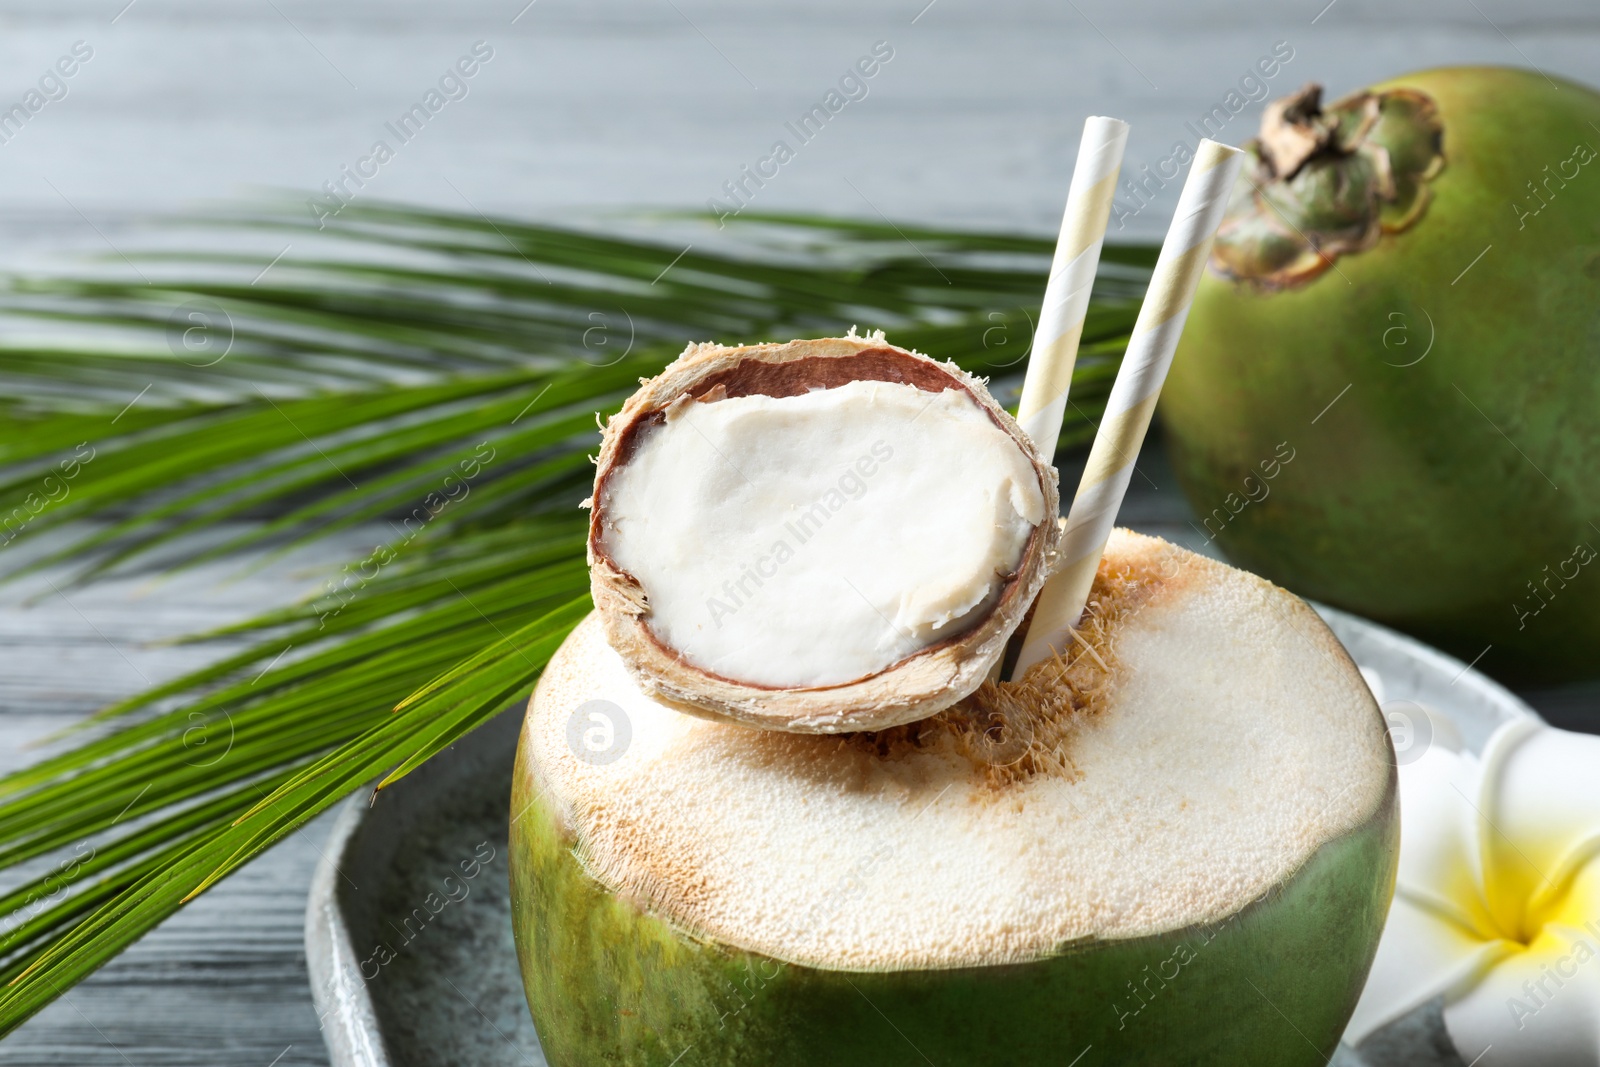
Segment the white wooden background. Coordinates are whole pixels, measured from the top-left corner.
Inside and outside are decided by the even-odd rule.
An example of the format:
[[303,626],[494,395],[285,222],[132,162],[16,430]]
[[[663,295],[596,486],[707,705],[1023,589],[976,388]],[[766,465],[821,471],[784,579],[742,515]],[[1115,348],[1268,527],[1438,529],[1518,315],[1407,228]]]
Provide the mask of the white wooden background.
[[[738,3],[728,0],[436,0],[5,0],[0,5],[0,110],[11,106],[78,40],[94,51],[56,99],[0,147],[0,267],[37,269],[67,253],[109,254],[141,240],[150,215],[217,204],[262,189],[313,190],[353,162],[475,42],[486,41],[494,57],[360,195],[548,217],[644,205],[699,208],[786,132],[877,41],[895,49],[863,99],[850,104],[757,195],[755,207],[1051,230],[1059,214],[1082,116],[1102,112],[1131,120],[1130,164],[1153,163],[1280,41],[1294,54],[1269,85],[1274,96],[1315,78],[1337,93],[1418,67],[1465,62],[1516,64],[1593,80],[1600,51],[1600,11],[1591,0],[874,0]],[[0,1044],[0,1064],[282,1066],[326,1063],[305,983],[301,930],[304,889],[325,824],[292,837]],[[0,590],[0,767],[33,758],[22,746],[112,700],[227,650],[149,647],[150,640],[217,624],[315,587],[319,572],[368,539],[357,535],[248,576],[218,565],[161,584],[131,578],[59,597],[42,584]],[[1589,690],[1533,695],[1560,721],[1594,725]],[[1174,191],[1136,217],[1126,236],[1159,235],[1175,198]],[[1261,105],[1252,103],[1224,132],[1233,141],[1251,135]],[[1172,518],[1176,504],[1168,496],[1151,501],[1148,522]]]

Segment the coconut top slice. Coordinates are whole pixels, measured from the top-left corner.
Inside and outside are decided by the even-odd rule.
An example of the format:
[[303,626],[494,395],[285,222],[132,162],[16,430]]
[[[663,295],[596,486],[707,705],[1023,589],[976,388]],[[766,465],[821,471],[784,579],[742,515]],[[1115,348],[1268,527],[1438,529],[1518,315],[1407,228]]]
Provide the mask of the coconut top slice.
[[969,694],[982,682],[1042,582],[1057,539],[1055,473],[979,382],[952,366],[888,345],[878,335],[741,347],[695,346],[642,389],[607,426],[592,503],[590,557],[595,600],[608,638],[645,691],[691,712],[784,730],[824,732],[887,727],[925,717]]
[[[1117,530],[1102,562],[1081,644],[1071,658],[1038,664],[1017,684],[991,685],[928,721],[876,733],[823,736],[754,730],[679,714],[642,692],[591,616],[554,657],[535,694],[525,728],[525,770],[570,836],[586,869],[608,889],[695,935],[810,966],[867,970],[988,965],[1034,959],[1080,939],[1137,937],[1224,919],[1290,877],[1325,843],[1383,817],[1393,799],[1393,768],[1383,720],[1359,673],[1330,631],[1303,602],[1268,582],[1154,539]],[[587,727],[607,719],[609,747],[591,748]]]

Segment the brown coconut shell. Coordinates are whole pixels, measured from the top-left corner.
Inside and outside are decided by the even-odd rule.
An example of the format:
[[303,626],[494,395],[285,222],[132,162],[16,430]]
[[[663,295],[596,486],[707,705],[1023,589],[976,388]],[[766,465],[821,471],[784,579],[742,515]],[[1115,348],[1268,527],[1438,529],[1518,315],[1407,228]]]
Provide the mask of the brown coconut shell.
[[992,398],[982,382],[957,367],[886,343],[880,334],[729,347],[708,343],[691,345],[678,359],[642,386],[607,423],[598,459],[588,544],[592,596],[607,639],[646,693],[685,712],[769,729],[813,733],[883,729],[928,717],[966,697],[980,685],[1004,653],[1008,638],[1019,626],[1053,565],[1060,535],[1056,521],[1041,522],[1027,541],[1021,562],[990,612],[968,627],[873,674],[844,683],[810,688],[774,688],[716,675],[686,660],[652,631],[648,596],[638,579],[617,565],[607,547],[606,492],[609,476],[628,461],[643,434],[663,421],[670,405],[760,394],[783,397],[866,379],[902,383],[931,392],[963,390],[1013,440],[1032,464],[1045,500],[1045,514],[1053,520],[1059,507],[1056,471],[1016,423]]

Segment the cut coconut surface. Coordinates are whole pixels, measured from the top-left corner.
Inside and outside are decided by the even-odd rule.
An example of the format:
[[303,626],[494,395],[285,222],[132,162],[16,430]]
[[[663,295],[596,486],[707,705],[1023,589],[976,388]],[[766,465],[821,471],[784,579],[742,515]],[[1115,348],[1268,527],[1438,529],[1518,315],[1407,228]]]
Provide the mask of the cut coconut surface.
[[738,347],[696,345],[638,392],[608,425],[598,463],[590,539],[592,587],[605,634],[643,690],[688,711],[782,730],[816,732],[879,729],[926,717],[974,691],[995,664],[1045,576],[1057,541],[1055,472],[979,382],[959,369],[889,345],[877,335]]
[[[1142,938],[1227,919],[1288,884],[1323,848],[1394,817],[1394,773],[1384,723],[1359,673],[1329,630],[1303,602],[1270,583],[1155,539],[1118,530],[1107,547],[1078,649],[1064,659],[1039,664],[1015,684],[990,685],[928,720],[879,732],[824,736],[755,730],[680,714],[643,691],[593,616],[580,625],[551,661],[529,706],[518,789],[546,812],[587,873],[615,897],[687,934],[806,967],[859,971],[960,968],[1040,960],[1073,945]],[[584,708],[609,721],[611,746],[600,759],[583,742]],[[1376,873],[1393,860],[1374,853],[1364,859]]]

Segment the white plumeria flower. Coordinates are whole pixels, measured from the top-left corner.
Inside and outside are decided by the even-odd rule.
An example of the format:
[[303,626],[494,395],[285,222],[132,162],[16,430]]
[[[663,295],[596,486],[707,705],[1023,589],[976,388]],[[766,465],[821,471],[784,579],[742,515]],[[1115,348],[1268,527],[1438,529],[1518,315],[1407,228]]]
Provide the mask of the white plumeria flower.
[[1445,1027],[1465,1063],[1600,1067],[1600,737],[1570,733],[1529,718],[1504,724],[1489,738],[1480,757],[1439,740],[1400,768],[1402,843],[1395,898],[1368,983],[1345,1036],[1351,1045],[1436,997],[1442,998]]

